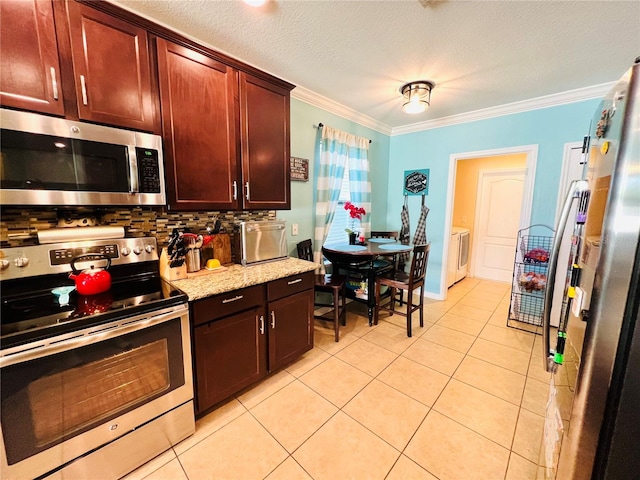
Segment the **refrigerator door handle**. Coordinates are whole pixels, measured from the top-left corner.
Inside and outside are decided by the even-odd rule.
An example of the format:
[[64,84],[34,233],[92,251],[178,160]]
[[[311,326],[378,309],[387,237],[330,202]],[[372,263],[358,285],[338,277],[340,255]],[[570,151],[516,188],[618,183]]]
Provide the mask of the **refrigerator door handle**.
[[545,290],[542,320],[543,350],[543,357],[544,367],[547,372],[555,373],[557,367],[554,360],[555,352],[550,349],[550,320],[557,268],[559,252],[564,233],[569,217],[573,201],[581,196],[583,192],[588,190],[588,182],[583,180],[574,180],[571,185],[565,198],[551,249],[549,260],[549,265],[547,275],[547,286]]

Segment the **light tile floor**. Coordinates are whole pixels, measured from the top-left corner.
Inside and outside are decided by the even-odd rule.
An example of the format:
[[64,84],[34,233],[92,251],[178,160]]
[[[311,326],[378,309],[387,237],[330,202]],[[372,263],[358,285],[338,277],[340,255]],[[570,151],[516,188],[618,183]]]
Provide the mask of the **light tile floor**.
[[346,327],[341,327],[341,341],[333,342],[333,325],[316,321],[315,348],[293,364],[239,394],[196,422],[196,434],[128,475],[126,480],[276,479],[421,479],[500,480],[535,479],[549,376],[542,367],[539,336],[507,327],[510,288],[505,284],[467,278],[450,288],[446,301],[425,300],[425,326],[421,329],[415,313],[412,338],[406,336],[405,318],[398,315],[381,318],[378,326],[369,327],[363,305],[352,303],[349,308]]

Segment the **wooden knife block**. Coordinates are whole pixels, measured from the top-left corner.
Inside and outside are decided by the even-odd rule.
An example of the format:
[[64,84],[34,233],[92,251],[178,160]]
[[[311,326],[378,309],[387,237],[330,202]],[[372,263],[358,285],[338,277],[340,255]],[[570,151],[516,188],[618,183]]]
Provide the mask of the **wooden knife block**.
[[220,261],[222,265],[226,265],[231,263],[231,251],[230,236],[227,234],[214,234],[212,240],[214,255],[215,259],[216,258]]
[[170,267],[170,259],[167,252],[167,248],[163,248],[160,257],[159,261],[160,273],[161,277],[168,281],[172,281],[187,278],[187,271],[186,262],[179,267]]

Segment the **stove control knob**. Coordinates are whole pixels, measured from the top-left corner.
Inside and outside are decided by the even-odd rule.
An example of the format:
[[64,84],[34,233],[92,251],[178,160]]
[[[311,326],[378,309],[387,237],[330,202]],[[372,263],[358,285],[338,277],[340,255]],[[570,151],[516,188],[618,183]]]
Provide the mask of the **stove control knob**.
[[137,255],[141,255],[139,254],[143,251],[142,250],[140,246],[136,246],[133,248],[133,252]]
[[29,263],[29,259],[26,257],[23,256],[15,258],[14,263],[17,267],[21,267],[22,268],[26,267]]
[[155,249],[153,245],[146,245],[145,247],[145,251],[148,253],[152,253]]
[[8,260],[4,259],[3,259],[1,260],[0,261],[0,271],[4,271],[5,270],[10,266],[10,262]]
[[131,252],[130,248],[126,247],[123,247],[121,250],[121,254],[124,256],[128,256]]

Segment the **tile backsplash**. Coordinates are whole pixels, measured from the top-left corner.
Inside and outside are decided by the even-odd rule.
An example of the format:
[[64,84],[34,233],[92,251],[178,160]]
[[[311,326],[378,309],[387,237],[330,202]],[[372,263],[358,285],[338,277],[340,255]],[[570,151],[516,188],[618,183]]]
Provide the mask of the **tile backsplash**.
[[83,209],[64,209],[44,208],[40,209],[7,207],[2,207],[0,221],[0,248],[17,247],[37,244],[37,232],[42,230],[67,226],[115,225],[124,226],[126,237],[156,236],[159,246],[165,246],[167,238],[174,228],[184,231],[188,230],[194,233],[206,233],[206,226],[213,226],[216,219],[220,219],[222,228],[228,233],[233,234],[233,223],[248,220],[264,220],[276,218],[276,211],[180,212],[170,212],[161,207],[154,207]]

